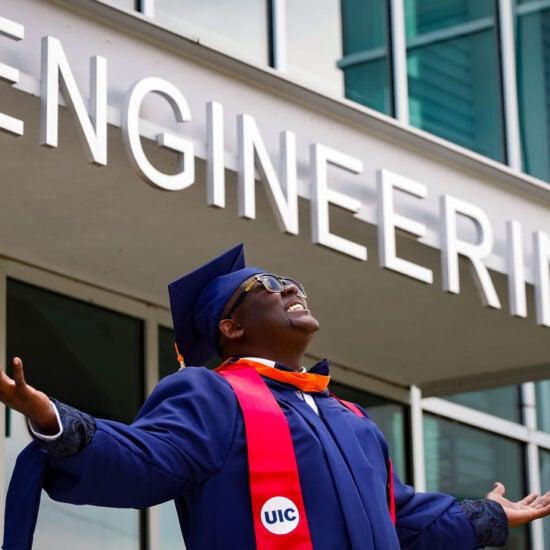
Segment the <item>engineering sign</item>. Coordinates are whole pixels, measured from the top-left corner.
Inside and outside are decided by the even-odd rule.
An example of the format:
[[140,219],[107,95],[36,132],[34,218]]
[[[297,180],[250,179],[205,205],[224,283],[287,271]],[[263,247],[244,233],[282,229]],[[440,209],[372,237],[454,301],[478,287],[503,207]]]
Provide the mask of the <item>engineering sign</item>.
[[[73,112],[83,133],[86,153],[91,163],[107,166],[107,60],[99,55],[90,59],[90,113],[86,108],[60,41],[47,35],[42,39],[41,64],[41,145],[54,148],[58,146],[59,91]],[[238,147],[238,180],[239,216],[254,220],[256,168],[260,169],[266,183],[271,204],[281,231],[299,234],[296,138],[291,131],[280,133],[280,170],[275,170],[255,121],[251,115],[242,114],[237,117]],[[157,144],[179,154],[179,171],[175,174],[161,173],[148,159],[141,144],[139,112],[145,97],[152,93],[159,94],[169,103],[178,122],[191,121],[190,108],[181,91],[169,81],[149,76],[136,82],[127,91],[121,112],[121,129],[128,158],[146,182],[159,189],[173,191],[183,190],[195,182],[194,164],[195,146],[193,141],[173,132],[164,131],[156,135]],[[449,195],[440,195],[439,200],[439,229],[443,291],[460,293],[459,256],[467,258],[471,264],[485,305],[498,309],[502,308],[485,261],[493,249],[493,229],[486,213],[477,206]],[[328,187],[328,167],[334,166],[355,174],[362,173],[363,161],[320,143],[311,143],[310,148],[311,184],[309,194],[311,209],[312,241],[363,261],[367,261],[367,247],[330,232],[329,205],[336,205],[356,214],[364,205],[357,199]],[[377,173],[377,217],[380,266],[433,285],[433,273],[430,269],[396,256],[396,230],[405,231],[411,238],[420,239],[426,235],[427,227],[419,221],[397,214],[394,207],[394,196],[400,192],[421,200],[429,196],[426,185],[381,168]],[[223,105],[210,101],[206,106],[207,117],[206,146],[208,205],[225,208],[224,143]],[[510,315],[527,317],[526,283],[521,223],[515,220],[506,220],[507,264]],[[537,324],[550,328],[550,237],[543,231],[534,231],[532,235],[533,250],[531,270],[534,287]],[[15,136],[24,135],[24,122],[0,111],[0,130]],[[24,40],[24,26],[0,16],[0,34],[14,40]],[[457,227],[463,217],[476,225],[477,238],[475,243],[459,238]],[[19,82],[20,74],[17,68],[0,63],[0,78],[13,85]]]

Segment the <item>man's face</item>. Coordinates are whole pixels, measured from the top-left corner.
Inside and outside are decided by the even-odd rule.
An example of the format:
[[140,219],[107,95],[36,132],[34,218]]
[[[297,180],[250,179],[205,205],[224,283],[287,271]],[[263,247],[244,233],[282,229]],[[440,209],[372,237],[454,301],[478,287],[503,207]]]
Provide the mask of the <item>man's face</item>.
[[306,299],[297,295],[299,288],[293,284],[285,284],[282,292],[269,292],[262,283],[251,277],[240,285],[226,306],[225,313],[229,312],[238,299],[242,292],[253,281],[252,285],[244,297],[231,314],[231,317],[240,323],[250,336],[256,335],[267,336],[275,340],[309,335],[308,338],[319,329],[319,324],[308,309]]

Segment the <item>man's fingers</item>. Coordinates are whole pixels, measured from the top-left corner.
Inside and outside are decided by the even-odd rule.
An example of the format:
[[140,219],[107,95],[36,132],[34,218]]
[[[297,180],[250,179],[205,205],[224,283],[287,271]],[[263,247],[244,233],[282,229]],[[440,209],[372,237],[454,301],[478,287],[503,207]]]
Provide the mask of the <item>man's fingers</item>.
[[550,508],[550,503],[547,503],[549,502],[543,500],[539,500],[533,504],[533,508],[537,510],[537,511],[542,510],[548,508]]
[[13,360],[14,375],[14,379],[16,386],[21,387],[26,385],[23,368],[23,362],[19,357],[15,357]]
[[550,493],[547,492],[547,493],[540,496],[532,505],[533,509],[534,508],[538,511],[542,510],[549,511],[550,509]]
[[538,499],[539,499],[540,495],[536,493],[533,493],[528,495],[518,502],[517,504],[521,505],[525,505],[527,506],[533,504]]

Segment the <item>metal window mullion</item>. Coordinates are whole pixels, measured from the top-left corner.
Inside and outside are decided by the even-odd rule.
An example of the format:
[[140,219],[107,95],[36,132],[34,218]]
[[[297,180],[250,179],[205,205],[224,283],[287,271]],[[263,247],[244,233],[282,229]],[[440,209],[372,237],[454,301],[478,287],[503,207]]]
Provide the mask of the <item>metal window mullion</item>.
[[[535,443],[530,442],[527,445],[526,451],[527,455],[527,475],[528,489],[529,493],[540,493],[541,489],[540,472],[539,449]],[[532,543],[532,550],[545,550],[543,522],[541,521],[535,521],[530,523],[530,528]]]
[[116,291],[90,284],[84,281],[78,280],[71,277],[19,262],[14,260],[5,259],[7,276],[22,282],[26,283],[82,301],[88,302],[106,308],[110,310],[141,319],[145,319],[147,308],[146,304],[142,301]]
[[[5,370],[7,359],[7,349],[6,322],[7,318],[6,314],[7,292],[7,269],[5,260],[0,260],[0,353],[1,368]],[[0,404],[0,464],[5,465],[6,457],[5,449],[6,445],[5,429],[6,415],[6,407]],[[0,498],[4,499],[7,484],[5,468],[3,466],[0,475]],[[0,532],[4,531],[4,514],[0,514]]]
[[425,457],[424,448],[423,421],[422,398],[421,390],[416,386],[410,386],[411,423],[412,457],[413,478],[415,490],[419,492],[426,491]]
[[528,443],[533,435],[524,425],[474,409],[444,399],[431,397],[423,399],[422,404],[423,410],[451,420],[457,421],[463,424],[512,439]]
[[394,114],[396,119],[403,124],[409,124],[408,89],[407,60],[405,25],[405,20],[403,0],[389,0],[390,4],[390,16],[392,63],[393,89],[395,113]]
[[136,5],[137,3],[137,10],[147,17],[154,18],[155,14],[155,0],[137,0]]
[[[526,450],[527,482],[529,493],[540,493],[541,487],[539,449],[534,440],[531,440],[527,443]],[[522,403],[522,412],[525,425],[528,429],[530,434],[534,434],[537,430],[536,397],[535,384],[532,382],[521,385]],[[544,550],[544,533],[542,520],[541,521],[531,522],[530,527],[533,550]]]
[[550,8],[550,0],[541,0],[537,2],[532,2],[528,4],[517,5],[515,8],[517,15],[522,15],[534,13]]
[[547,433],[539,431],[533,434],[533,442],[540,448],[550,452],[550,435]]
[[426,32],[410,38],[408,42],[408,48],[411,50],[440,42],[445,42],[459,38],[470,36],[477,33],[494,28],[494,21],[493,17],[485,17],[485,18],[472,21],[433,31]]
[[506,149],[507,163],[513,170],[522,171],[522,160],[520,136],[519,113],[517,90],[517,79],[515,53],[514,12],[512,0],[498,0],[499,40],[501,54],[500,58],[502,79],[504,122],[504,126],[506,141]]
[[160,505],[146,508],[147,539],[146,546],[147,550],[160,550],[161,546],[161,520],[160,516],[161,512]]
[[[144,342],[144,398],[147,398],[157,383],[159,376],[159,351],[157,309],[151,306],[147,310],[147,314],[145,319]],[[146,547],[149,550],[160,550],[161,545],[160,514],[160,506],[148,507],[146,513],[147,536]]]
[[272,64],[275,69],[284,73],[287,69],[287,47],[286,24],[286,0],[270,0],[271,18],[271,38]]
[[386,46],[352,53],[343,57],[337,62],[337,66],[341,69],[345,69],[357,65],[381,60],[387,57],[388,53]]

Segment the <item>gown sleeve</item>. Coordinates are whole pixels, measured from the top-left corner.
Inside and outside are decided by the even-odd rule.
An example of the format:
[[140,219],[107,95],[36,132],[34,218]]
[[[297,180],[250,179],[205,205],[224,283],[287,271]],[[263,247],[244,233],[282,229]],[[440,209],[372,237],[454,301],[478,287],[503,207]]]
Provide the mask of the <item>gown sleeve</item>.
[[[130,425],[95,418],[95,430],[89,426],[83,429],[80,437],[85,438],[93,432],[88,444],[74,443],[77,453],[68,457],[48,455],[43,487],[53,499],[76,504],[90,504],[102,506],[142,508],[154,505],[191,491],[219,471],[223,466],[235,433],[237,409],[236,399],[222,378],[200,367],[176,373],[161,382],[144,404],[134,422]],[[49,443],[39,442],[40,446],[48,450]]]
[[434,549],[449,550],[454,548],[471,549],[487,546],[501,546],[506,543],[509,532],[506,516],[500,504],[487,500],[457,502],[453,497],[440,493],[418,493],[411,487],[401,483],[397,476],[394,476],[394,485],[396,508],[396,529],[402,550],[423,550],[427,548]]
[[[402,550],[436,550],[473,549],[488,546],[501,546],[506,543],[509,533],[509,527],[505,512],[499,503],[485,499],[476,501],[457,502],[454,497],[442,493],[430,492],[416,492],[414,488],[401,482],[397,474],[393,471],[393,489],[395,502],[396,522],[395,526],[399,541]],[[387,443],[382,433],[363,408],[356,405],[363,414],[376,437],[385,462],[388,463],[389,459]]]

